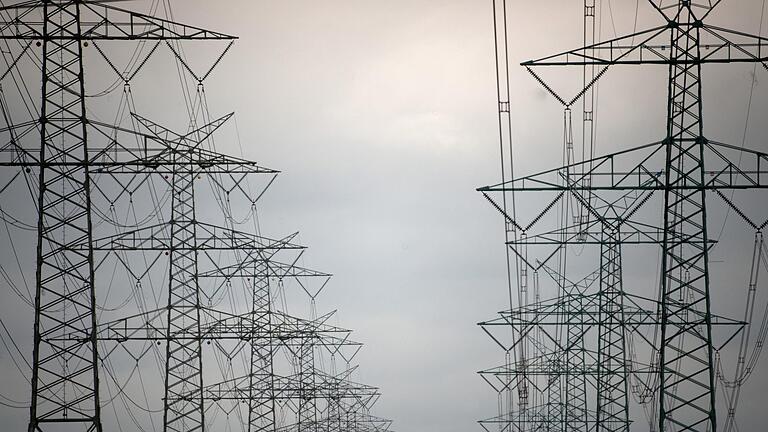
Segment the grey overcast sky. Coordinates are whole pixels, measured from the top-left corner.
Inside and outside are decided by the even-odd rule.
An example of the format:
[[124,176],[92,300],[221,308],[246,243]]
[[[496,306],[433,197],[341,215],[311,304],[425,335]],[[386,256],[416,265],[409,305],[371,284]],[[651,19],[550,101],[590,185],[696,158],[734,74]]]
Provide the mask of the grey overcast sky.
[[[496,397],[475,372],[502,363],[503,354],[475,324],[507,307],[502,220],[474,188],[499,180],[491,0],[365,0],[217,1],[188,0],[172,2],[175,20],[240,36],[205,86],[213,115],[234,111],[244,155],[283,172],[261,201],[261,228],[274,236],[300,230],[300,241],[310,247],[305,264],[335,274],[318,302],[319,310],[339,309],[339,324],[354,329],[356,339],[367,344],[358,357],[360,381],[381,387],[383,395],[374,413],[395,420],[393,429],[402,432],[462,432],[479,430],[476,420],[496,415]],[[597,153],[605,153],[662,138],[666,105],[665,68],[652,68],[642,71],[616,67],[599,85]],[[562,110],[521,67],[512,71],[512,113],[517,169],[524,174],[559,165],[562,142]],[[510,0],[510,59],[515,63],[581,45],[581,1],[525,2]],[[736,64],[705,69],[705,125],[721,141],[741,145],[753,68]],[[768,72],[758,67],[746,143],[750,147],[768,152]],[[725,0],[712,22],[754,33],[759,31],[762,0]],[[599,0],[602,39],[633,31],[635,2]],[[152,102],[151,89],[171,79],[151,69],[134,88],[137,105],[155,117],[173,120],[175,106]],[[579,70],[555,80],[566,95],[576,93]],[[2,419],[20,427],[26,422],[27,410],[1,410]],[[659,23],[641,0],[637,28],[642,29]],[[745,390],[754,417],[760,406],[758,385]],[[186,55],[203,65],[214,53],[189,49]],[[33,325],[28,317],[15,317],[13,328]],[[223,150],[240,155],[237,145],[220,142]],[[5,361],[3,376],[18,373]],[[765,386],[768,375],[764,371],[755,380]],[[23,340],[21,351],[30,352],[31,340]]]

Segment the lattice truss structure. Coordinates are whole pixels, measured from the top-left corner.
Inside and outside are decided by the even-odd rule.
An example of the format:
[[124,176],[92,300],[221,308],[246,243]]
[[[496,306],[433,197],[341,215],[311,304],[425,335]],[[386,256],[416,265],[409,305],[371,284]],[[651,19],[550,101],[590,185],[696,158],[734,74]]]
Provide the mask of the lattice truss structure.
[[[703,71],[712,63],[751,63],[761,72],[768,68],[768,38],[711,25],[711,15],[720,1],[647,1],[663,23],[657,27],[605,41],[595,39],[595,1],[584,2],[584,47],[522,63],[535,79],[565,108],[563,166],[526,176],[516,176],[512,169],[507,1],[494,1],[502,177],[500,183],[478,189],[504,218],[510,280],[510,308],[480,326],[506,353],[504,364],[479,373],[499,394],[499,415],[480,422],[487,431],[693,431],[738,430],[738,407],[742,386],[754,371],[768,332],[768,297],[757,282],[768,267],[763,232],[768,224],[768,154],[742,146],[723,143],[705,134],[702,104]],[[666,131],[659,131],[659,141],[634,147],[622,142],[618,152],[601,156],[594,155],[595,86],[612,66],[662,64],[668,71]],[[562,97],[543,76],[556,65],[581,68],[584,87],[572,98]],[[574,150],[572,110],[582,108],[582,151]],[[718,314],[718,310],[741,310],[743,314]]]
[[[2,212],[7,250],[2,256],[3,305],[24,305],[3,308],[4,369],[12,359],[28,381],[2,397],[3,406],[19,408],[14,417],[29,413],[29,431],[161,430],[166,431],[230,430],[265,431],[387,431],[391,422],[370,414],[380,395],[378,388],[356,382],[353,362],[362,345],[351,339],[351,331],[334,325],[335,313],[318,314],[315,301],[332,275],[303,267],[305,247],[297,244],[297,233],[272,239],[260,233],[256,205],[278,172],[249,160],[219,152],[216,137],[231,131],[233,114],[211,117],[203,85],[235,41],[233,36],[178,23],[155,15],[172,16],[167,2],[152,2],[147,14],[127,10],[109,1],[27,1],[0,6],[0,35],[3,57],[0,144]],[[167,72],[141,77],[146,68],[176,67],[182,98],[161,106],[179,107],[184,126],[178,132],[142,115],[139,108],[162,101],[134,98],[134,91],[162,76],[162,85],[149,88],[175,87]],[[204,67],[196,67],[184,50],[215,54]],[[34,330],[25,344],[9,323],[20,320]]]

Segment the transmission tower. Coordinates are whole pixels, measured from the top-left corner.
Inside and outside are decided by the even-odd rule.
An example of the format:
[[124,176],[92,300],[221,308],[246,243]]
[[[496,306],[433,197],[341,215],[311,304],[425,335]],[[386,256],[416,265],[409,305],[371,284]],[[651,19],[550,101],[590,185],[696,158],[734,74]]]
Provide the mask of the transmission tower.
[[[0,192],[21,178],[34,185],[39,213],[37,258],[30,431],[102,430],[102,408],[126,397],[131,380],[118,383],[116,363],[122,353],[134,363],[130,378],[143,361],[155,361],[162,375],[162,394],[151,399],[162,403],[162,430],[183,431],[215,429],[216,414],[224,413],[226,426],[250,431],[305,430],[387,431],[392,423],[369,414],[380,394],[377,388],[355,383],[350,377],[357,368],[350,365],[362,345],[349,338],[351,331],[328,324],[334,313],[317,316],[315,300],[331,275],[297,265],[306,248],[294,242],[297,233],[276,240],[260,235],[255,206],[278,172],[252,161],[220,153],[215,149],[214,134],[234,116],[210,117],[203,83],[230,48],[235,37],[116,7],[107,2],[41,0],[0,7],[1,39],[19,44],[1,79],[13,76],[21,94],[29,77],[21,64],[28,60],[42,70],[42,92],[36,117],[16,124],[12,119],[15,110],[1,97],[8,141],[2,147],[0,165],[18,170]],[[189,120],[187,131],[176,132],[137,113],[131,90],[131,82],[163,42],[175,56],[187,97]],[[124,90],[116,124],[96,120],[88,104],[86,77],[90,76],[83,53],[91,45],[116,75],[118,84],[105,91]],[[206,73],[196,73],[186,59],[180,40],[217,40],[229,43]],[[308,298],[312,317],[303,320],[287,313],[284,284],[294,280]],[[115,308],[116,317],[103,317],[115,280],[116,268],[127,277],[116,283],[131,293],[135,306]],[[119,69],[102,42],[127,41],[140,45],[128,69]],[[245,198],[256,232],[237,229],[232,202],[237,194]],[[224,224],[204,222],[202,213],[210,212],[206,202],[215,202],[223,214]],[[105,402],[99,383],[106,376],[118,387]],[[214,378],[206,358],[218,362],[221,378]],[[133,216],[133,224],[117,218],[118,208]],[[138,377],[146,404],[151,403],[143,380]],[[161,303],[155,290],[160,284],[167,300]],[[230,297],[230,309],[213,306]],[[29,137],[36,128],[41,139],[31,143]],[[262,187],[252,183],[254,177],[266,178]],[[335,372],[336,362],[344,362],[344,372]],[[145,300],[147,296],[155,296],[155,308]],[[208,179],[208,190],[202,190],[203,178]],[[149,214],[137,219],[137,209]],[[145,51],[144,41],[155,44]]]
[[[757,63],[767,68],[766,38],[708,24],[711,13],[720,2],[700,4],[684,0],[648,3],[666,21],[660,26],[603,42],[589,42],[585,29],[585,47],[522,63],[538,82],[566,108],[566,155],[570,154],[570,107],[584,96],[584,145],[593,142],[593,87],[612,65],[668,65],[667,131],[661,141],[600,157],[588,155],[581,162],[568,161],[560,168],[518,178],[505,173],[500,184],[479,188],[505,218],[506,240],[517,266],[537,271],[555,256],[560,272],[571,273],[560,261],[567,247],[598,246],[599,289],[594,294],[561,292],[550,302],[520,303],[496,319],[481,324],[507,352],[522,344],[538,344],[542,334],[551,336],[552,355],[547,356],[532,370],[525,358],[506,368],[484,371],[483,376],[507,375],[536,388],[548,402],[526,417],[527,403],[520,398],[519,409],[482,423],[501,424],[510,430],[576,430],[593,427],[597,430],[627,431],[631,425],[629,394],[636,391],[643,404],[651,406],[650,430],[689,430],[714,431],[718,428],[716,388],[719,360],[715,359],[728,341],[751,324],[750,313],[741,321],[713,314],[709,252],[719,240],[708,234],[707,200],[722,200],[756,232],[755,245],[767,223],[756,222],[725,191],[765,189],[766,154],[716,142],[704,136],[701,94],[701,67],[710,63]],[[633,245],[648,245],[660,250],[660,283],[658,298],[632,296],[623,289],[622,251]],[[573,99],[563,98],[536,72],[543,67],[577,65],[584,71],[584,87]],[[575,341],[585,341],[585,326],[596,327],[596,337],[586,342],[597,346],[594,362],[585,355],[574,361],[551,361],[573,350]],[[560,205],[568,208],[570,199],[577,203],[573,223],[562,217],[558,228],[532,232],[549,211]],[[567,402],[581,389],[584,376],[594,382],[594,411],[582,409],[582,403]],[[538,204],[548,195],[555,198],[534,212],[530,223],[520,214],[521,196],[536,195]],[[637,361],[634,339],[643,338],[650,361],[643,364]],[[749,280],[748,311],[754,303],[757,266],[753,265]],[[562,384],[549,377],[543,385],[532,376],[566,377],[565,405],[561,402]],[[511,159],[508,133],[501,133],[502,157]],[[503,27],[506,36],[506,2],[500,2],[503,14],[496,13],[497,27]],[[511,339],[507,342],[491,329],[512,327]],[[594,3],[585,4],[585,24],[594,19]],[[734,396],[728,399],[728,425],[733,421]],[[529,261],[530,247],[536,247],[541,261]],[[497,42],[497,59],[506,57],[508,51]],[[500,98],[500,112],[508,113],[509,101]],[[499,66],[497,78],[503,82],[509,71]],[[723,341],[714,337],[715,329],[723,329]],[[546,406],[564,406],[563,412],[554,412]],[[563,275],[558,275],[557,285],[562,288]],[[729,387],[741,387],[743,379]],[[763,334],[755,342],[762,346]],[[659,337],[646,336],[655,331]]]
[[[232,39],[227,35],[210,32],[115,8],[109,5],[76,1],[37,1],[4,7],[3,11],[14,18],[2,22],[2,39],[35,40],[42,45],[42,87],[39,123],[40,135],[37,205],[39,210],[35,305],[34,348],[32,371],[32,395],[29,430],[61,430],[61,424],[80,424],[84,430],[101,430],[95,311],[94,268],[91,197],[90,160],[85,101],[85,74],[82,57],[83,46],[87,41],[100,40],[189,39]],[[61,331],[78,334],[79,339],[65,340],[56,337]]]

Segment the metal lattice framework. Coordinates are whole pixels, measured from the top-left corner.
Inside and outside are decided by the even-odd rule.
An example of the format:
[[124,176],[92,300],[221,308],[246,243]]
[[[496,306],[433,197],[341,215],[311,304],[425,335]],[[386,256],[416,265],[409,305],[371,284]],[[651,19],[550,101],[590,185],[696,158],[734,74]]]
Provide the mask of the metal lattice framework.
[[[756,245],[768,221],[761,223],[726,194],[766,188],[768,154],[710,140],[704,135],[701,85],[703,65],[711,63],[756,63],[768,69],[768,39],[708,24],[708,17],[719,1],[699,4],[684,0],[649,3],[666,21],[665,25],[603,42],[593,40],[595,2],[585,1],[585,47],[521,63],[566,110],[564,167],[516,178],[505,160],[503,182],[479,189],[505,219],[506,240],[518,278],[510,278],[520,295],[500,317],[480,324],[512,358],[503,366],[480,373],[509,403],[499,416],[480,422],[489,430],[497,426],[504,430],[574,430],[629,431],[631,423],[630,396],[634,392],[643,404],[651,407],[650,431],[713,431],[725,422],[718,418],[717,381],[723,379],[715,356],[739,333],[743,333],[738,364],[742,363],[752,315],[740,321],[713,314],[709,252],[718,242],[708,234],[707,205],[721,206],[739,215],[756,234]],[[669,66],[666,137],[658,142],[599,157],[592,156],[594,87],[610,66],[660,64]],[[624,288],[622,254],[631,246],[644,246],[659,251],[660,284],[658,297],[630,295]],[[495,2],[497,37],[497,71],[501,89],[499,96],[502,157],[511,159],[506,36],[506,2]],[[599,284],[589,292],[568,281],[564,261],[567,249],[593,246],[599,249],[594,261]],[[572,100],[561,97],[539,74],[538,69],[556,66],[581,66],[584,76],[584,88]],[[553,273],[557,294],[551,301],[540,301],[537,286],[532,300],[527,296],[527,275],[532,270],[537,283],[540,269]],[[570,106],[584,98],[583,160],[575,161],[570,123]],[[521,201],[534,194],[537,198],[532,215],[521,216]],[[753,302],[758,268],[753,259],[747,303]],[[733,423],[737,390],[728,399],[728,424]],[[558,228],[541,228],[547,216],[557,216]],[[729,388],[740,388],[743,380],[723,384]],[[639,350],[649,357],[645,364],[637,359]],[[557,271],[547,267],[556,261]]]
[[[161,368],[163,394],[153,399],[162,403],[162,429],[168,431],[216,430],[217,413],[225,413],[227,421],[249,431],[387,431],[392,422],[369,414],[380,394],[378,389],[351,381],[355,367],[349,366],[362,345],[350,339],[351,331],[328,324],[334,313],[315,316],[315,299],[332,275],[298,266],[305,248],[294,242],[297,233],[276,240],[236,228],[229,196],[242,195],[253,209],[278,172],[248,160],[217,152],[212,137],[233,115],[212,119],[203,96],[203,83],[229,49],[235,37],[115,7],[108,2],[40,0],[0,7],[0,38],[22,46],[0,80],[13,73],[28,79],[22,64],[28,56],[42,66],[42,90],[38,117],[17,123],[11,121],[13,108],[3,100],[3,113],[7,126],[0,131],[8,139],[0,148],[0,166],[18,171],[0,193],[19,178],[34,179],[39,212],[30,431],[102,431],[102,407],[116,404],[114,394],[105,402],[99,383],[106,376],[119,387],[118,395],[126,394],[139,363],[155,359]],[[87,105],[85,47],[92,45],[124,84],[124,94],[130,94],[131,81],[155,52],[163,41],[175,56],[178,65],[196,80],[196,105],[186,132],[176,132],[138,114],[132,101],[126,101],[131,127],[94,120]],[[152,308],[136,299],[136,313],[119,312],[106,320],[97,300],[104,293],[98,290],[118,268],[135,284],[131,298],[144,298],[143,284],[157,286],[160,278],[167,301]],[[229,44],[205,74],[196,74],[186,61],[179,41],[218,40]],[[97,44],[106,41],[137,43],[157,41],[131,73],[120,71],[109,57],[110,50]],[[313,317],[305,319],[287,313],[284,283],[294,281],[308,297]],[[136,214],[137,196],[163,196],[145,219],[128,226],[113,216],[120,205]],[[207,200],[218,200],[224,214],[224,224],[203,222]],[[247,298],[246,309],[214,307],[222,292]],[[116,366],[122,354],[136,363],[126,382],[118,383]],[[208,359],[216,359],[222,377],[212,379]],[[208,195],[201,195],[202,177],[209,179]],[[344,373],[334,373],[337,361],[344,363]],[[268,179],[258,188],[252,182],[255,177]],[[242,420],[228,419],[235,412]],[[39,129],[39,140],[30,140]]]

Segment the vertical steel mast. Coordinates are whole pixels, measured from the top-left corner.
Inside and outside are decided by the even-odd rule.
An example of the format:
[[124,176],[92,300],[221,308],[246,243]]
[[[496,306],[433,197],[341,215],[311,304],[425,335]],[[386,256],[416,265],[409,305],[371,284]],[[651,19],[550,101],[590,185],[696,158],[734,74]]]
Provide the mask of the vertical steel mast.
[[[266,257],[261,257],[253,266],[253,286],[252,309],[254,320],[268,333],[267,337],[256,339],[251,342],[249,385],[249,417],[248,422],[249,432],[270,431],[276,427],[276,410],[273,361],[275,353],[274,332],[271,306],[272,302],[270,285],[269,262]],[[258,382],[261,377],[268,377],[269,383],[266,389],[266,397],[258,398]]]
[[715,373],[714,369],[708,259],[706,206],[704,184],[704,141],[701,94],[701,74],[700,29],[702,23],[692,8],[690,0],[680,0],[668,26],[671,28],[664,202],[664,234],[662,255],[661,344],[659,348],[660,362],[660,406],[659,429],[664,430],[673,423],[684,430],[715,431],[717,426],[715,400]]
[[598,432],[608,431],[623,432],[629,431],[629,405],[628,370],[626,336],[626,319],[624,313],[624,292],[622,284],[621,241],[621,226],[619,222],[612,221],[603,225],[600,252],[600,287],[598,345],[596,424]]
[[[195,210],[194,164],[198,161],[194,150],[199,149],[214,131],[232,116],[228,115],[185,135],[180,135],[142,118],[134,117],[159,140],[166,140],[170,148],[172,169],[171,186],[171,207],[169,264],[167,318],[167,337],[165,367],[164,428],[168,431],[188,431],[203,430],[205,423],[203,393],[203,376],[199,278],[198,269],[198,247],[197,222]],[[172,336],[181,333],[194,336],[190,338],[176,338]]]
[[[98,356],[95,335],[94,261],[92,248],[75,250],[74,245],[92,242],[87,135],[86,129],[80,5],[76,2],[61,3],[46,1],[42,3],[42,100],[40,114],[41,145],[38,196],[38,230],[32,391],[29,431],[60,429],[60,423],[78,424],[84,430],[101,430],[98,376]],[[82,334],[82,341],[61,340],[60,335],[71,330]]]

